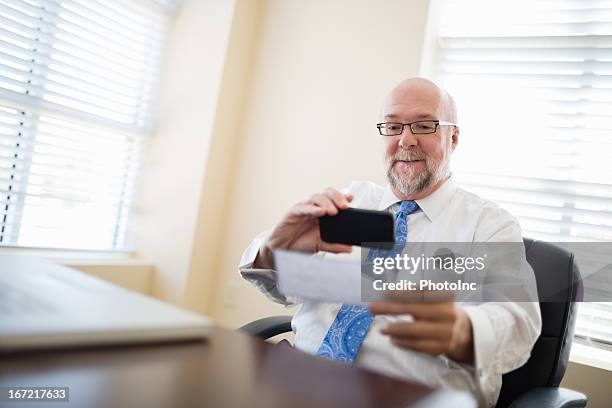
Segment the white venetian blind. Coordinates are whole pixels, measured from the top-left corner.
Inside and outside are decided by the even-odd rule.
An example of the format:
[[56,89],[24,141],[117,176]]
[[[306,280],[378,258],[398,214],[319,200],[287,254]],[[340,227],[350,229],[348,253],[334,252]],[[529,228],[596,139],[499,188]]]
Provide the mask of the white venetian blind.
[[102,250],[126,249],[129,209],[144,139],[151,128],[158,72],[172,1],[136,0],[0,0],[0,245]]
[[[441,3],[435,76],[454,94],[458,105],[462,133],[453,168],[458,181],[469,190],[498,202],[520,219],[525,236],[552,241],[612,241],[612,0],[532,0],[506,1],[446,0]],[[576,334],[612,344],[612,303],[586,303],[581,305]]]

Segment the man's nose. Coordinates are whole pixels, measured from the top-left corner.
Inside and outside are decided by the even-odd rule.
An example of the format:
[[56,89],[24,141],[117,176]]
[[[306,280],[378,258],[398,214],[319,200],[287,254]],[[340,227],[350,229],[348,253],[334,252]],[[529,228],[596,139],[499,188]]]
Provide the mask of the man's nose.
[[409,126],[405,126],[401,135],[400,134],[399,146],[403,148],[407,148],[411,146],[416,146],[418,143],[418,141],[414,134],[411,131]]

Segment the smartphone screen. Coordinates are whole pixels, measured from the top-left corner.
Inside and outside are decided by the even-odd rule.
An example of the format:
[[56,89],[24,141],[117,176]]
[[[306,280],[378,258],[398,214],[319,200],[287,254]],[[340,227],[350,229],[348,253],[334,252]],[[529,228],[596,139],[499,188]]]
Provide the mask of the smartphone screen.
[[378,211],[349,208],[340,211],[334,216],[324,216],[319,219],[319,227],[322,240],[329,243],[339,243],[358,246],[362,246],[387,249],[393,246],[395,233],[394,219],[391,213],[383,211]]

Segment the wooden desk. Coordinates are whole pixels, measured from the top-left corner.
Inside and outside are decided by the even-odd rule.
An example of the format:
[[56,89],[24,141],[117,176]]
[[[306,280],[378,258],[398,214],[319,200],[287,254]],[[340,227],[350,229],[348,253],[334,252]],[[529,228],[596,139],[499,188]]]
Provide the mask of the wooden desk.
[[70,403],[15,403],[0,405],[16,407],[137,407],[279,407],[377,407],[438,406],[442,401],[449,406],[462,406],[472,400],[462,394],[434,391],[424,386],[395,380],[361,369],[311,356],[287,347],[269,344],[241,333],[218,328],[210,339],[204,342],[158,345],[117,347],[63,351],[32,352],[0,356],[0,386],[69,386]]

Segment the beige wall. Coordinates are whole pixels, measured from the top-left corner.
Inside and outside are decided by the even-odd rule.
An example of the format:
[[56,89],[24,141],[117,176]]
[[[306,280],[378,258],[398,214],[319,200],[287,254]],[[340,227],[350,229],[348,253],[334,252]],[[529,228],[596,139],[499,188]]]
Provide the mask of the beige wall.
[[278,310],[238,278],[236,268],[241,252],[256,233],[271,226],[290,204],[329,185],[340,187],[355,179],[383,180],[378,141],[374,126],[384,94],[400,79],[418,74],[428,0],[387,0],[383,2],[360,0],[312,1],[290,0],[188,0],[181,6],[172,27],[163,77],[159,123],[149,146],[134,217],[135,257],[149,262],[157,268],[150,292],[158,297],[213,316],[219,324],[232,327]]
[[563,380],[561,386],[579,391],[588,396],[588,408],[608,408],[612,407],[612,371],[598,368],[587,365],[572,362],[569,365]]
[[136,261],[127,263],[125,262],[105,262],[81,261],[77,262],[73,260],[63,262],[59,261],[65,265],[105,280],[127,289],[149,295],[152,295],[153,284],[155,277],[155,268],[148,263],[144,263]]
[[224,65],[224,69],[213,127],[208,159],[200,199],[200,205],[192,248],[192,255],[188,272],[188,279],[182,304],[191,309],[206,314],[210,314],[213,298],[215,280],[218,273],[220,255],[225,245],[224,235],[229,215],[227,198],[233,184],[236,165],[238,159],[235,153],[241,141],[244,125],[242,121],[243,112],[249,95],[253,56],[257,48],[255,36],[259,21],[260,6],[258,2],[250,0],[236,2]]
[[[159,298],[179,304],[183,303],[192,267],[196,234],[203,235],[198,226],[203,205],[202,197],[205,180],[210,180],[210,165],[217,162],[210,156],[219,142],[213,138],[215,118],[217,114],[223,76],[225,72],[225,61],[235,8],[235,2],[231,0],[188,0],[178,11],[170,31],[161,87],[161,101],[158,114],[159,121],[149,143],[139,192],[133,216],[134,249],[137,257],[151,262],[157,269],[151,292]],[[223,193],[220,189],[218,194],[211,194],[208,200],[216,199]],[[213,237],[216,232],[213,224],[209,238]]]
[[352,180],[361,179],[383,180],[379,143],[374,126],[384,94],[403,77],[418,75],[427,8],[426,0],[377,2],[361,0],[323,1],[272,0],[263,2],[250,81],[237,148],[226,153],[232,162],[233,174],[226,221],[222,238],[224,243],[215,272],[214,297],[211,313],[220,324],[234,327],[261,316],[286,311],[274,306],[238,277],[236,269],[240,255],[255,234],[271,226],[291,204],[328,186],[342,187]]

